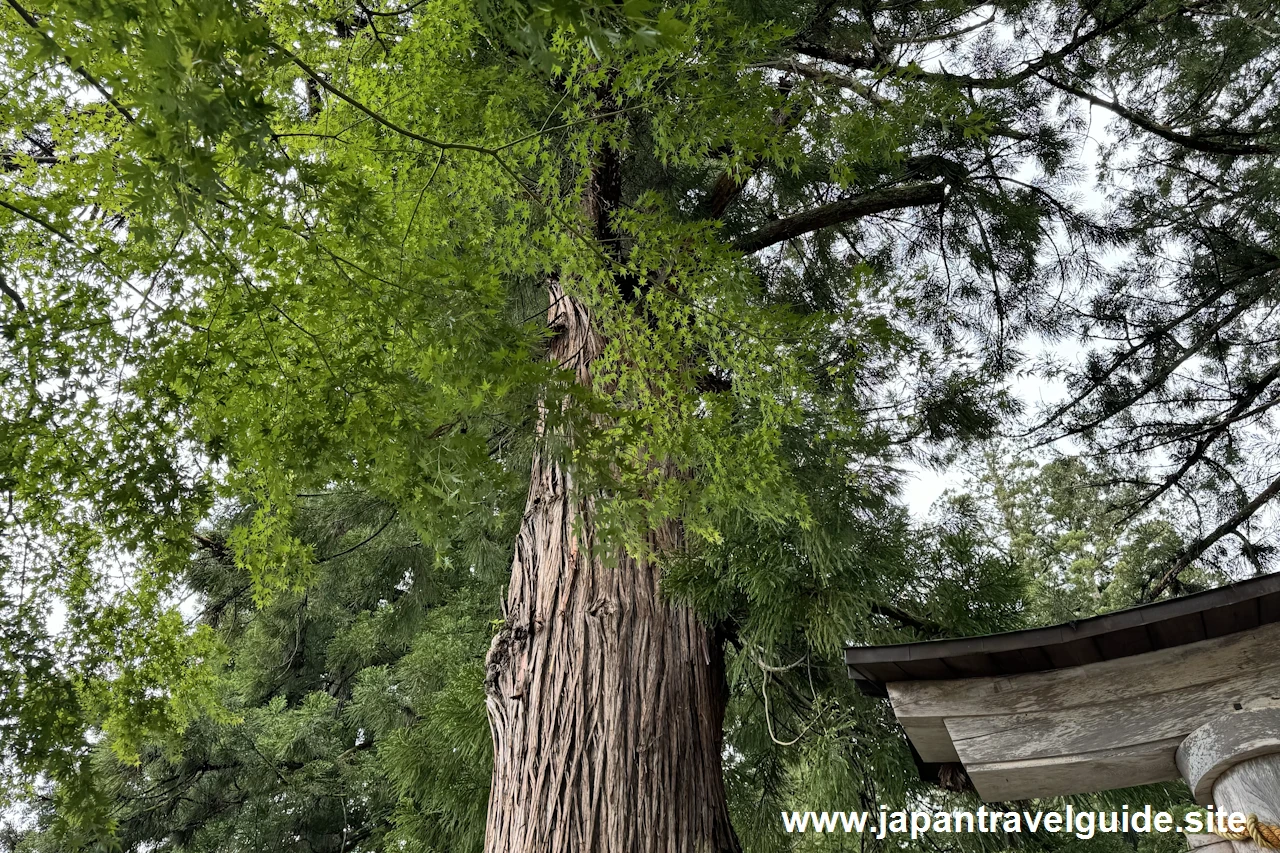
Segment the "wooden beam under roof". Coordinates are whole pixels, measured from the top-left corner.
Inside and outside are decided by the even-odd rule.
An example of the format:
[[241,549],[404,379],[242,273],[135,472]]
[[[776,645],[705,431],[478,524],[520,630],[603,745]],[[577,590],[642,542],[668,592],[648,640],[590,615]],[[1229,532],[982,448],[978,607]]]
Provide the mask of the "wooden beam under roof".
[[989,800],[1059,795],[1179,779],[1175,753],[1189,733],[1227,713],[1280,701],[1280,574],[1240,582],[1220,589],[1055,626],[973,638],[847,649],[845,662],[866,693],[887,695],[924,766],[960,762],[980,795]]

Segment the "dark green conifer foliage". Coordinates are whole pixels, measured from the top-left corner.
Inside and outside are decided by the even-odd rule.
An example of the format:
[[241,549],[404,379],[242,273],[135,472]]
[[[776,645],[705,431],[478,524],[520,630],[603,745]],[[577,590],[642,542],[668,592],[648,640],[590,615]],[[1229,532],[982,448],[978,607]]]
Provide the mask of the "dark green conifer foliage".
[[[1236,473],[1259,464],[1235,428],[1265,422],[1277,376],[1267,324],[1275,281],[1276,13],[1269,3],[1023,1],[981,6],[959,0],[787,3],[699,0],[681,5],[191,0],[5,0],[0,15],[0,563],[4,575],[1,738],[15,800],[35,810],[38,830],[17,843],[43,851],[119,843],[137,850],[468,850],[480,845],[489,766],[483,680],[536,442],[599,494],[603,549],[661,558],[668,595],[695,604],[728,651],[727,780],[740,839],[750,851],[846,843],[781,835],[778,808],[899,804],[927,794],[884,705],[855,696],[838,660],[842,644],[977,633],[1023,625],[1055,588],[1036,548],[1018,550],[1019,523],[994,538],[960,506],[929,529],[914,528],[892,499],[904,459],[939,463],[1016,413],[1002,382],[1023,363],[1022,340],[1102,328],[1125,341],[1078,376],[1078,399],[1048,421],[1138,456],[1142,491],[1099,493],[1134,507],[1181,487],[1211,495],[1226,526],[1204,533],[1133,528],[1147,597],[1175,590],[1183,570],[1255,514],[1280,486],[1252,487]],[[588,310],[605,344],[588,387],[546,361],[551,285]],[[1123,196],[1105,212],[1077,197],[1085,130],[1109,113],[1123,142],[1101,164]],[[680,553],[645,554],[651,531],[675,521],[686,536]],[[1171,472],[1141,474],[1145,455],[1167,447]],[[1058,523],[1097,537],[1061,503]],[[1128,260],[1104,275],[1097,264],[1111,250]],[[1245,536],[1247,558],[1262,563],[1267,548]]]
[[[230,717],[195,721],[180,739],[144,744],[137,764],[124,762],[104,744],[94,748],[94,784],[107,801],[121,848],[185,851],[268,850],[478,850],[489,776],[489,738],[480,683],[506,566],[503,531],[459,531],[459,552],[468,551],[468,568],[440,563],[388,506],[351,493],[308,497],[294,530],[323,560],[307,586],[257,606],[248,572],[236,567],[223,537],[247,512],[221,517],[182,576],[184,585],[204,603],[199,617],[216,629],[228,649],[216,696]],[[727,767],[736,824],[749,850],[843,849],[841,838],[806,839],[784,833],[777,812],[824,803],[864,809],[925,796],[973,808],[972,795],[950,795],[923,784],[885,703],[856,694],[838,661],[843,636],[874,642],[966,635],[1058,620],[1063,601],[1081,601],[1079,554],[1112,550],[1114,528],[1071,510],[1102,498],[1078,462],[1065,460],[1038,472],[993,466],[970,494],[939,505],[938,524],[920,529],[883,502],[824,489],[823,535],[742,525],[707,559],[719,580],[709,589],[706,569],[690,563],[671,568],[672,593],[693,598],[710,615],[734,626],[728,744],[735,758]],[[14,849],[33,853],[96,848],[97,834],[66,826],[45,784],[25,803],[33,829],[14,836]],[[1150,790],[1074,800],[1078,807],[1180,800],[1177,790]],[[932,841],[960,852],[1003,848],[991,839],[956,836]],[[1055,850],[1070,840],[1043,834],[1022,840],[1035,849]],[[1075,618],[1108,608],[1084,603],[1070,613]],[[762,557],[775,569],[767,578],[752,569]],[[1017,543],[1033,523],[1045,536]],[[1091,843],[1130,850],[1123,840]],[[1057,571],[1065,559],[1076,574]]]
[[[443,849],[471,849],[479,845],[489,773],[489,733],[483,717],[482,667],[505,562],[486,561],[485,531],[468,530],[458,549],[476,562],[446,565],[385,505],[350,493],[311,497],[295,531],[322,554],[311,582],[260,607],[253,602],[251,577],[235,565],[224,534],[241,519],[229,515],[207,534],[183,581],[203,605],[199,618],[214,628],[226,646],[226,664],[214,688],[225,716],[196,720],[179,739],[144,744],[134,764],[101,745],[94,753],[95,783],[108,797],[116,844],[124,849],[219,850],[392,850],[403,841]],[[48,799],[36,799],[36,827],[19,850],[97,849],[97,830],[71,826]]]

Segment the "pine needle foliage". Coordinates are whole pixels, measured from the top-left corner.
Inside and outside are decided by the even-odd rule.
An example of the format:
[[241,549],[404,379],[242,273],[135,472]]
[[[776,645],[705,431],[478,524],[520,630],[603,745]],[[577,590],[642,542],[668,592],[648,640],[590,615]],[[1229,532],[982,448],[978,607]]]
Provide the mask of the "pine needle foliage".
[[[923,530],[893,500],[904,460],[940,464],[1017,413],[1006,386],[1027,337],[1139,327],[1139,345],[1087,362],[1075,404],[1048,417],[1094,439],[1108,422],[1139,429],[1119,446],[1149,458],[1168,445],[1183,473],[1145,483],[1162,494],[1190,475],[1238,528],[1269,496],[1241,484],[1233,425],[1265,422],[1275,371],[1265,331],[1275,264],[1275,10],[1261,0],[1221,8],[1182,0],[796,3],[706,0],[675,4],[186,0],[5,0],[0,12],[0,481],[2,747],[13,801],[28,809],[36,829],[14,841],[26,849],[477,850],[488,775],[482,673],[538,442],[598,495],[604,549],[663,560],[667,595],[695,605],[729,649],[728,772],[737,826],[751,851],[845,842],[784,837],[771,814],[808,803],[899,804],[930,797],[883,705],[855,695],[838,662],[842,644],[979,633],[1024,625],[1063,584],[1019,521],[994,538],[961,507]],[[1130,530],[1120,549],[1143,569],[1107,569],[1158,596],[1214,542],[1154,528]],[[605,345],[588,385],[548,361],[548,292],[584,305]],[[1103,212],[1081,199],[1083,137],[1093,108],[1109,111],[1136,156],[1107,155],[1101,168],[1126,198]],[[1227,405],[1176,371],[1197,352],[1229,389]],[[681,553],[648,554],[654,528],[675,521],[688,535]],[[1163,415],[1149,422],[1133,406],[1154,394]],[[1099,538],[1107,515],[1069,529]],[[1100,259],[1113,251],[1129,261],[1103,275]]]

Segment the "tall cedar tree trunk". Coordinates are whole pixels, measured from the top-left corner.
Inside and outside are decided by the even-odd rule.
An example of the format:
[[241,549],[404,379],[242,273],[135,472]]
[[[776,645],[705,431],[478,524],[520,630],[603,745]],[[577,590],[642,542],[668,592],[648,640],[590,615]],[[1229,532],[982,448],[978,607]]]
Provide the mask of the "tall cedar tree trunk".
[[[514,557],[506,623],[490,649],[486,685],[495,760],[485,848],[488,853],[732,853],[740,850],[728,818],[721,757],[726,691],[722,647],[689,608],[669,604],[660,594],[658,566],[622,555],[609,566],[596,557],[595,497],[577,492],[570,471],[544,453],[534,457],[530,490]],[[576,373],[579,383],[591,383],[591,364],[603,346],[584,307],[553,285],[548,319],[556,333],[549,356]],[[680,545],[680,526],[672,522],[649,533],[657,552]]]

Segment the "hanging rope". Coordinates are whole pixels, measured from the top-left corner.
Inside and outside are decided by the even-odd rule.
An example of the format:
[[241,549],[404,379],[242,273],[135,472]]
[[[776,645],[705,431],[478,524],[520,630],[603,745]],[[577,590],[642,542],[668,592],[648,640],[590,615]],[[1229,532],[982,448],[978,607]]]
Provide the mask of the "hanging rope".
[[1280,826],[1260,821],[1257,815],[1250,813],[1246,819],[1246,828],[1244,832],[1234,832],[1226,830],[1214,830],[1214,834],[1231,841],[1252,841],[1262,847],[1274,850],[1280,850]]

